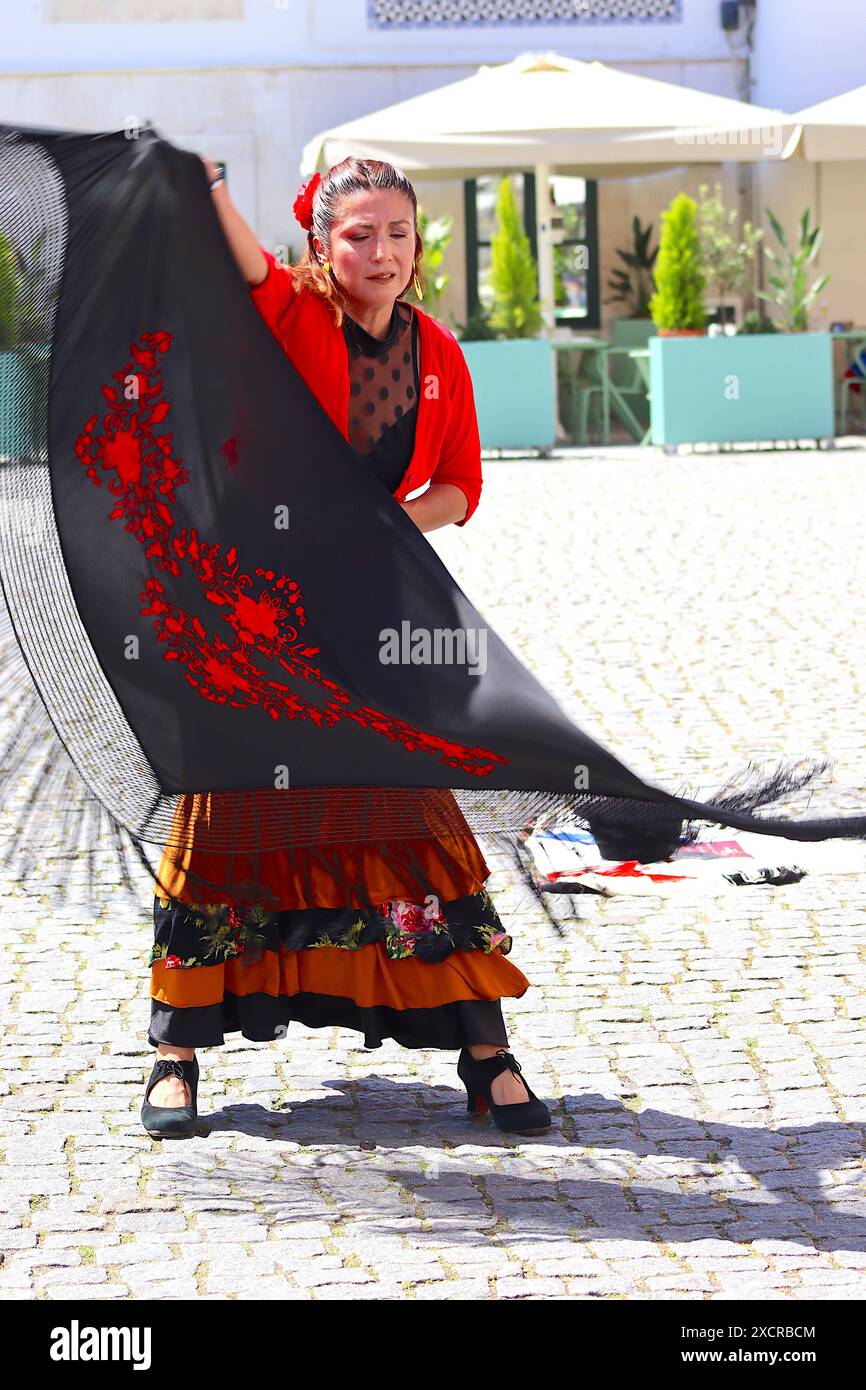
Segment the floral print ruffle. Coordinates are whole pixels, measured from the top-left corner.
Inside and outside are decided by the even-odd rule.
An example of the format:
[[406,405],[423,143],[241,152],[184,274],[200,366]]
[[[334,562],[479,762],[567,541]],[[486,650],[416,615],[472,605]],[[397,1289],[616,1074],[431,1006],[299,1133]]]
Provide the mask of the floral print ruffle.
[[424,904],[394,899],[371,910],[355,908],[308,908],[272,911],[261,906],[239,909],[226,904],[186,904],[158,894],[154,900],[154,941],[147,965],[160,961],[169,969],[214,965],[232,959],[259,960],[264,950],[299,950],[336,946],[350,951],[375,942],[383,942],[390,959],[397,960],[411,956],[426,962],[439,962],[455,951],[472,950],[510,952],[513,939],[506,933],[487,889],[469,896],[444,902],[432,897]]

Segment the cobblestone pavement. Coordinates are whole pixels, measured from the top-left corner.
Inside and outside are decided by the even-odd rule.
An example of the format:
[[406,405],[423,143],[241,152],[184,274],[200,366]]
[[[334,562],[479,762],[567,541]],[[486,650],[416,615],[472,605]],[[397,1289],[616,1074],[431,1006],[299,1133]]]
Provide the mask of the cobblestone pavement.
[[[554,1126],[545,1136],[510,1137],[467,1113],[453,1054],[402,1049],[393,1042],[368,1053],[350,1031],[294,1029],[286,1043],[250,1044],[237,1035],[222,1049],[202,1052],[199,1137],[169,1145],[141,1131],[138,1111],[153,1052],[146,1046],[150,884],[142,875],[139,905],[104,881],[97,903],[51,912],[7,877],[0,916],[3,1069],[0,1087],[0,1296],[7,1298],[396,1298],[804,1299],[866,1296],[864,876],[815,877],[782,889],[749,889],[703,906],[582,896],[561,938],[543,919],[505,856],[490,850],[490,887],[515,941],[512,957],[533,983],[522,999],[505,1001],[512,1045],[533,1088],[553,1106]],[[809,809],[851,812],[866,805],[862,638],[866,620],[866,454],[855,447],[833,451],[700,454],[675,459],[628,449],[487,462],[484,502],[470,526],[434,534],[432,543],[488,620],[584,728],[650,781],[709,792],[749,759],[830,755],[836,762],[833,788],[821,787]]]

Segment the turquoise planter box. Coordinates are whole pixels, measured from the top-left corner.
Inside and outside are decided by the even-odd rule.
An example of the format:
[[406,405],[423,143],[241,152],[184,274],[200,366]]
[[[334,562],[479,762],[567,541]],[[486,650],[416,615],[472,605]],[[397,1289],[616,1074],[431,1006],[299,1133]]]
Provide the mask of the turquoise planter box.
[[833,438],[834,432],[832,341],[828,332],[680,338],[650,337],[651,442],[656,445],[675,445],[683,443],[719,443]]
[[485,449],[533,449],[548,450],[554,446],[556,435],[556,414],[554,349],[546,339],[514,339],[460,342],[472,378],[481,445]]
[[47,392],[50,348],[47,344],[27,344],[12,351],[0,352],[0,458],[47,458],[46,425],[44,406]]

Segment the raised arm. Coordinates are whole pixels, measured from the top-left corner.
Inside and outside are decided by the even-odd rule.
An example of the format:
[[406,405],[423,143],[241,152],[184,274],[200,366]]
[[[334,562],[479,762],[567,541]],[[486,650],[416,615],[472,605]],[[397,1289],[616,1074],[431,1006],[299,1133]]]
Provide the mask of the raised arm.
[[[256,286],[264,280],[268,267],[257,238],[231,200],[225,181],[221,181],[213,190],[211,195],[224,232],[242,276],[250,286]],[[220,175],[214,162],[203,157],[203,163],[210,183]]]

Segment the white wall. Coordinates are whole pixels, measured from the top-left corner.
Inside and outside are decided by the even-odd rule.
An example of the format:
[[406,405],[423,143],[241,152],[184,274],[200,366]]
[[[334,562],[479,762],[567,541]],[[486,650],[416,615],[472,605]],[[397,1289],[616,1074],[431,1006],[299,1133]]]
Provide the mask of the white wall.
[[469,64],[505,59],[525,49],[555,49],[570,56],[642,61],[727,58],[731,43],[721,30],[717,0],[682,0],[681,20],[673,22],[580,22],[567,25],[495,23],[382,30],[368,23],[368,0],[6,0],[15,20],[4,22],[3,70],[10,71],[77,71],[98,69],[218,66],[231,63],[249,66],[308,64],[326,65]]
[[866,83],[866,17],[860,0],[758,0],[755,33],[754,85],[752,98],[756,103],[793,112]]
[[309,68],[284,69],[235,68],[0,76],[0,121],[94,131],[123,130],[132,119],[151,121],[158,134],[180,146],[227,161],[233,199],[266,244],[303,240],[303,232],[294,219],[291,207],[300,182],[300,157],[305,142],[322,127],[355,118],[379,105],[445,84],[454,76],[451,71],[415,68],[402,74],[396,69],[367,69],[328,74]]

